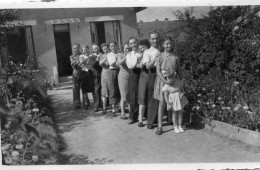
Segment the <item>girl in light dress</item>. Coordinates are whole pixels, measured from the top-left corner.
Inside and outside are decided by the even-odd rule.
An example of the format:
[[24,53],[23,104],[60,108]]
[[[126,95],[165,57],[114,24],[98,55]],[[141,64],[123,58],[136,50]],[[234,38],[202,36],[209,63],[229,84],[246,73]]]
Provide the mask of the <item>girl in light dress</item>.
[[164,93],[164,97],[167,104],[167,110],[172,110],[172,116],[174,125],[174,129],[175,133],[185,132],[184,131],[182,127],[183,119],[183,109],[188,103],[188,101],[184,94],[183,89],[183,83],[179,78],[175,70],[170,68],[168,68],[166,72],[166,70],[164,71],[166,79],[168,82],[172,82],[168,85],[169,84],[165,84],[162,88],[162,92]]

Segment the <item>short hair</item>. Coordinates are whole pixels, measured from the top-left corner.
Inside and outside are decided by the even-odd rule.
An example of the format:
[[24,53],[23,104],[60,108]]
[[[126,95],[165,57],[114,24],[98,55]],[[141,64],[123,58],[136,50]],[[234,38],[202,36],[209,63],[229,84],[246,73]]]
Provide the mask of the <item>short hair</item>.
[[106,43],[102,43],[101,45],[101,49],[104,47],[108,47],[108,44]]
[[156,31],[151,32],[149,34],[149,38],[150,38],[152,34],[157,34],[159,37],[159,33]]
[[130,37],[128,40],[128,44],[130,40],[135,39],[137,42],[137,38],[135,37]]
[[117,45],[117,42],[113,40],[108,43],[110,45],[111,43],[115,43],[113,44]]
[[94,44],[93,42],[92,47],[95,46],[97,46],[99,49],[99,45],[95,43]]
[[141,39],[143,40],[138,40],[137,44],[140,45],[146,45],[148,49],[149,47],[150,49],[150,42],[146,39]]

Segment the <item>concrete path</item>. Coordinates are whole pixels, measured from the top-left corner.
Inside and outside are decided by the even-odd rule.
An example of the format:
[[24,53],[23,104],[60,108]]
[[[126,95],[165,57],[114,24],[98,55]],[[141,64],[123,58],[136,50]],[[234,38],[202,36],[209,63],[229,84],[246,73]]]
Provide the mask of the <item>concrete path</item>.
[[190,129],[181,134],[175,134],[172,126],[166,126],[162,129],[165,131],[160,137],[155,135],[156,128],[149,130],[145,127],[139,128],[136,123],[132,125],[128,125],[126,120],[121,120],[118,116],[113,118],[111,113],[102,116],[101,112],[93,113],[92,109],[86,111],[82,109],[78,110],[74,110],[72,103],[72,89],[64,89],[49,91],[49,94],[53,100],[55,113],[59,131],[61,136],[66,144],[63,154],[62,164],[129,164],[133,163],[137,164],[144,163],[196,163],[201,162],[205,163],[230,162],[256,162],[260,160],[260,148],[252,147],[239,142],[222,137],[202,129],[198,130],[194,129]]

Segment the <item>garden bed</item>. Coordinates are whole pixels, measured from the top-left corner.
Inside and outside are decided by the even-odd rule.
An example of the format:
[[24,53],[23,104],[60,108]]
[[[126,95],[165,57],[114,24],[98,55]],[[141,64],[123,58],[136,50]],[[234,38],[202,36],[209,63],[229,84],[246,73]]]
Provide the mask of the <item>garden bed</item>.
[[225,137],[226,137],[251,145],[260,147],[260,133],[255,131],[250,130],[237,127],[226,123],[214,120],[212,120],[209,124],[205,124],[205,129],[206,129],[219,134]]

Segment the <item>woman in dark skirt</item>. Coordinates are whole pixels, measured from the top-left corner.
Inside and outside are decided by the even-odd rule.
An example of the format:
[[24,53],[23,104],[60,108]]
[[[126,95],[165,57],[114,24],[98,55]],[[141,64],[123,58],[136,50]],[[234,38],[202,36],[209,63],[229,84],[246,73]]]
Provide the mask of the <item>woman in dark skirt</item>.
[[137,43],[137,39],[133,37],[130,37],[128,43],[129,41],[129,45],[132,50],[132,51],[127,54],[126,57],[126,64],[130,71],[129,86],[129,92],[130,90],[129,99],[130,108],[129,115],[128,124],[131,124],[137,121],[138,113],[138,87],[139,77],[141,70],[142,69],[138,68],[138,64],[140,61],[142,57],[138,49]]
[[81,85],[83,100],[83,108],[87,110],[90,104],[88,97],[88,93],[92,93],[92,96],[94,91],[93,73],[90,69],[91,69],[90,60],[90,53],[88,45],[83,48],[83,54],[81,54],[79,58],[80,58],[81,68],[82,68],[81,75]]
[[119,95],[118,78],[119,67],[118,64],[118,60],[122,54],[123,53],[118,53],[118,49],[117,44],[115,41],[113,41],[109,43],[109,48],[111,52],[107,54],[107,59],[109,66],[108,76],[109,90],[109,100],[112,106],[112,110],[113,116],[116,116],[116,104],[118,103]]
[[71,67],[72,65],[73,71],[73,79],[72,77],[73,83],[73,101],[75,109],[79,109],[81,104],[80,99],[80,82],[81,70],[79,58],[80,54],[80,45],[76,43],[73,46],[73,53],[70,57]]
[[[138,116],[139,122],[138,127],[143,127],[143,117],[145,113],[147,105],[148,99],[148,75],[149,71],[146,67],[144,62],[143,64],[143,59],[140,64],[141,73],[140,74],[138,89],[138,95],[139,113],[139,118]],[[139,50],[143,57],[147,52],[149,47],[150,47],[149,42],[147,39],[143,39],[138,41],[138,46]]]

